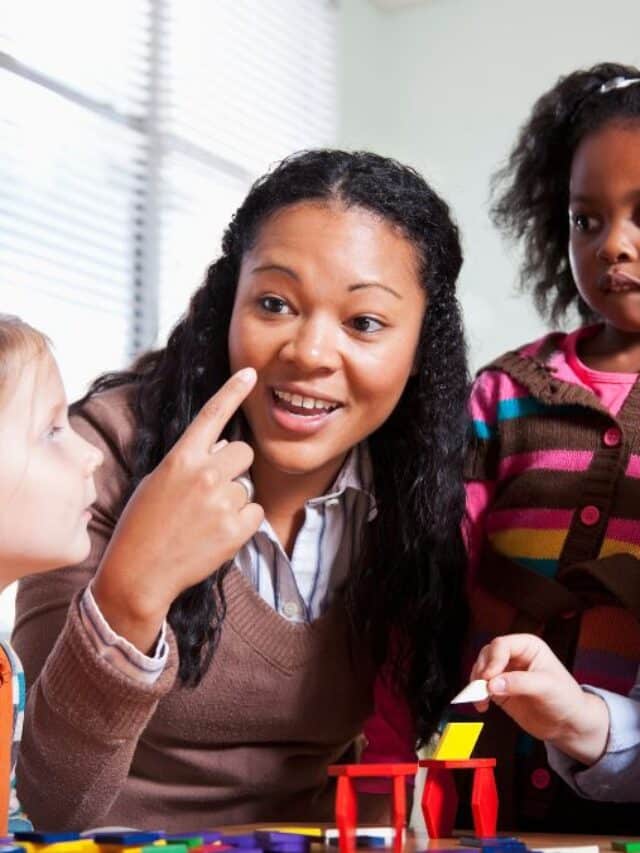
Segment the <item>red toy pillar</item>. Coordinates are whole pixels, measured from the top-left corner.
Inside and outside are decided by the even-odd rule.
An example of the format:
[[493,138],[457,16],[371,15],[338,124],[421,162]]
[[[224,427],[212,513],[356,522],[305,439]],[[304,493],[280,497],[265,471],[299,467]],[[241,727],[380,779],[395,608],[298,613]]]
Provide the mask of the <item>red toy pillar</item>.
[[498,798],[494,775],[495,759],[482,758],[463,760],[447,760],[429,759],[420,761],[419,765],[428,769],[422,801],[423,814],[430,839],[451,837],[457,809],[458,799],[452,771],[460,769],[474,769],[474,778],[472,792],[472,809],[475,835],[480,838],[495,837],[497,824]]
[[406,822],[406,777],[416,775],[417,763],[410,764],[371,764],[333,765],[328,768],[329,775],[337,777],[336,804],[336,822],[339,832],[339,845],[340,853],[353,853],[356,845],[357,801],[352,779],[357,778],[392,777],[392,820],[395,831],[394,842],[394,853],[401,853]]

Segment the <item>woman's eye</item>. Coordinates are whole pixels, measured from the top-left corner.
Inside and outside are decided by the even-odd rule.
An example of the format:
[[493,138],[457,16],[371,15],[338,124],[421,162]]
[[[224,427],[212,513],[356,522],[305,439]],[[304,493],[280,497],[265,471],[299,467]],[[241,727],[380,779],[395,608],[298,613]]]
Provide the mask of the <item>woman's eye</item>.
[[384,324],[372,317],[364,315],[354,318],[352,321],[352,325],[355,330],[362,333],[371,333],[376,332],[384,328]]
[[290,313],[288,303],[279,297],[271,296],[260,297],[259,304],[264,310],[270,313],[279,314]]

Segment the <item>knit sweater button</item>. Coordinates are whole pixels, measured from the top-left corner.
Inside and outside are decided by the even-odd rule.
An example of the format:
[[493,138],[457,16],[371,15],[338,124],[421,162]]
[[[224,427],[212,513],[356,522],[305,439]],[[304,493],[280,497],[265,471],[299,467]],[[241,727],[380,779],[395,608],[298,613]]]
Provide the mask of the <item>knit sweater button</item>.
[[621,441],[622,435],[620,429],[616,427],[610,427],[604,432],[603,437],[603,441],[606,447],[615,447],[619,445]]
[[551,778],[549,771],[544,768],[538,768],[531,773],[531,782],[534,787],[539,790],[544,790],[550,786]]
[[600,518],[600,510],[595,506],[590,505],[583,507],[580,513],[580,519],[585,526],[592,526],[597,524]]

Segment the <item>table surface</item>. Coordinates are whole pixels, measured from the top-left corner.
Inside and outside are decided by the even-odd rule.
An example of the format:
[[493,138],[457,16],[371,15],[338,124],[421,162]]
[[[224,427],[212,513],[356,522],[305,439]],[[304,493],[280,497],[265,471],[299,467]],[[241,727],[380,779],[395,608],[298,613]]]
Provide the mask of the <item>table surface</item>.
[[[601,836],[570,834],[540,834],[524,833],[517,835],[518,839],[526,843],[530,849],[557,847],[579,847],[591,845],[598,845],[602,851],[611,851],[613,836]],[[453,849],[461,846],[459,838],[439,839],[427,841],[421,838],[417,838],[409,831],[404,848],[405,853],[414,853],[427,849],[434,850]],[[277,828],[285,823],[275,824],[262,823],[258,824],[224,827],[225,832],[250,832],[259,829]],[[332,824],[301,824],[286,822],[287,827],[301,826],[299,827],[321,826],[325,828],[334,827]],[[358,848],[358,852],[370,849],[371,853],[381,853],[381,848]],[[333,846],[326,849],[338,852],[338,848]],[[640,820],[637,837],[640,838]],[[509,835],[504,832],[500,835]]]

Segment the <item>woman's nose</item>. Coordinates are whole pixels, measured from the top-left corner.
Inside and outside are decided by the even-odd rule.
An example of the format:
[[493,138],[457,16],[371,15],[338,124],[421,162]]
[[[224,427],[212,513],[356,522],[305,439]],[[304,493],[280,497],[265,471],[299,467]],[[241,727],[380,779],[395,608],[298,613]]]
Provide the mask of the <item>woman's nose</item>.
[[314,370],[322,369],[333,370],[339,365],[338,334],[334,324],[327,321],[307,320],[300,323],[282,349],[282,357],[296,363],[301,369]]

